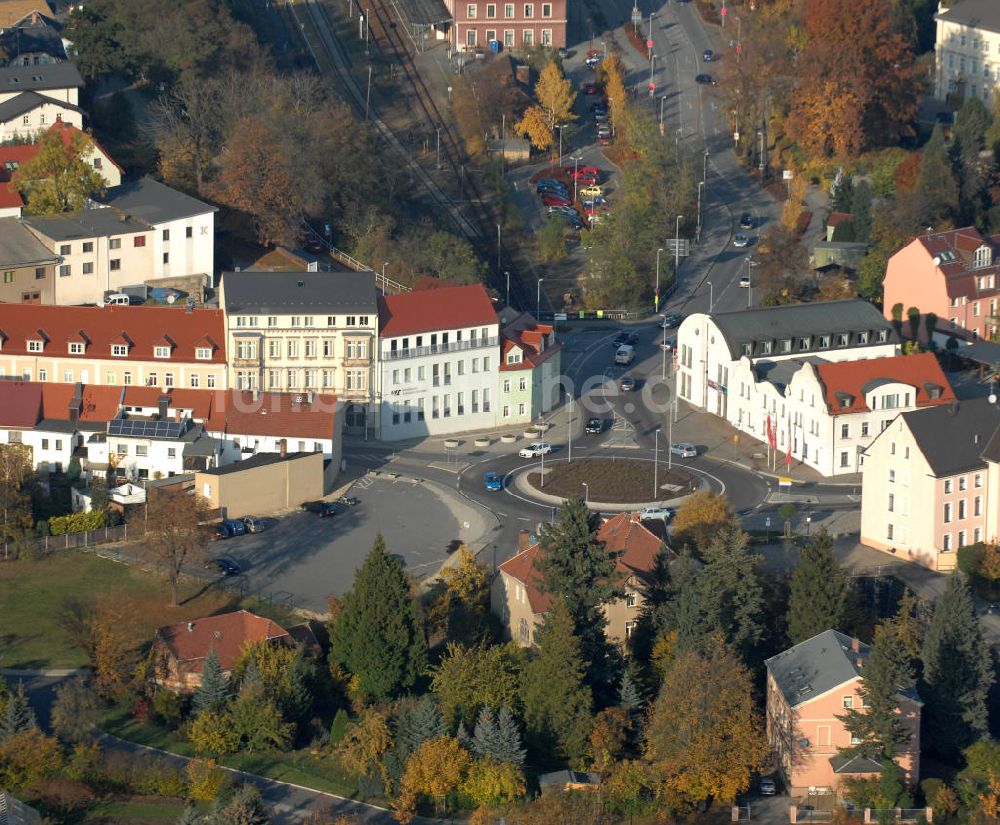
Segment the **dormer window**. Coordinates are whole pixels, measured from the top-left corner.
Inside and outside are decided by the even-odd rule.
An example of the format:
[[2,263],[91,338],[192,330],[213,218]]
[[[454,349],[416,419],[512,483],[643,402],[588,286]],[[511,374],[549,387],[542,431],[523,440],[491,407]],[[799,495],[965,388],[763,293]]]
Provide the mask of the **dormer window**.
[[829,348],[831,339],[829,335],[820,335],[818,341],[818,346],[822,349]]
[[780,344],[781,352],[784,353],[790,353],[792,350],[792,339],[783,339]]
[[212,350],[208,347],[198,347],[195,351],[197,361],[198,360],[210,360],[212,355]]
[[44,342],[41,340],[36,339],[32,339],[27,341],[27,348],[29,352],[38,353],[43,352]]
[[115,357],[127,357],[128,353],[128,346],[125,344],[112,344],[111,350],[112,350],[111,354]]
[[761,344],[761,353],[764,355],[768,355],[772,353],[773,343],[772,341],[763,341]]
[[810,349],[812,342],[812,337],[808,336],[799,339],[799,348],[802,352]]
[[870,336],[869,332],[865,331],[858,334],[858,345],[867,345],[869,342]]
[[839,347],[845,347],[849,345],[850,337],[849,333],[840,333],[837,338],[837,342]]
[[84,354],[84,344],[80,342],[70,342],[68,346],[68,350],[69,354],[78,355]]
[[170,357],[170,346],[154,346],[154,357],[164,359]]
[[974,268],[984,268],[992,265],[993,261],[993,252],[990,246],[983,244],[974,251],[973,258],[973,264]]
[[747,342],[742,345],[743,354],[748,356],[752,355],[753,347],[752,342]]
[[885,329],[880,329],[877,334],[877,338],[878,342],[883,343],[887,342],[889,337],[889,331]]
[[507,354],[507,358],[506,360],[507,364],[520,364],[522,361],[522,352],[518,349],[513,349]]

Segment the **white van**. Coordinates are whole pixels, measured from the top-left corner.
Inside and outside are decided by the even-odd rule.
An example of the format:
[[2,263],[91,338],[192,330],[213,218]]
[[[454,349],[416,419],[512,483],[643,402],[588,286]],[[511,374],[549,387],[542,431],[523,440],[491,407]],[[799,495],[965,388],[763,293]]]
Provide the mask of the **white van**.
[[99,303],[99,306],[126,306],[130,304],[130,296],[124,293],[111,293],[103,298]]
[[615,353],[614,362],[620,365],[629,365],[634,361],[635,355],[635,351],[632,345],[625,344],[620,346]]

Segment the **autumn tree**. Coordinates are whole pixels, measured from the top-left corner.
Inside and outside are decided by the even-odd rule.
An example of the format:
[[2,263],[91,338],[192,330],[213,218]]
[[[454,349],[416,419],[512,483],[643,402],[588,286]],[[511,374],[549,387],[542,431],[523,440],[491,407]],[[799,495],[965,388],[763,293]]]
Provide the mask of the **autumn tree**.
[[501,762],[487,757],[474,760],[469,766],[467,773],[461,785],[461,789],[474,805],[492,808],[504,804],[512,802],[525,794],[526,787],[523,773],[518,766],[509,762]]
[[735,523],[735,516],[727,498],[709,491],[699,491],[687,497],[678,508],[673,521],[673,531],[678,544],[690,546],[701,551],[719,530]]
[[441,573],[441,577],[449,594],[455,598],[470,605],[476,605],[480,604],[488,592],[489,584],[489,570],[488,566],[477,561],[475,556],[464,544],[459,551],[456,564],[445,568]]
[[267,825],[270,821],[270,811],[263,801],[260,790],[254,785],[246,784],[236,789],[229,799],[212,817],[207,825]]
[[528,138],[533,146],[540,150],[544,150],[553,145],[554,139],[554,131],[548,124],[545,111],[539,106],[532,106],[526,109],[522,118],[514,127],[516,133]]
[[513,644],[469,647],[450,642],[439,664],[431,668],[431,689],[438,699],[443,713],[450,724],[460,720],[471,724],[481,706],[497,707],[514,706],[518,703],[519,668],[517,651]]
[[50,723],[53,731],[64,741],[73,743],[85,741],[97,727],[98,702],[96,694],[83,678],[75,677],[59,685],[56,689],[56,699],[52,706]]
[[789,640],[794,645],[828,629],[840,627],[845,611],[848,589],[848,580],[833,554],[832,537],[823,529],[812,537],[802,552],[791,577],[787,618]]
[[27,212],[38,215],[49,215],[82,209],[88,199],[106,194],[106,181],[89,161],[94,151],[94,144],[90,137],[77,131],[71,131],[58,125],[43,133],[37,142],[38,152],[20,166],[11,177],[11,185],[19,191],[26,203]]
[[554,129],[556,125],[571,122],[577,118],[572,109],[577,93],[573,90],[571,81],[566,78],[558,62],[552,59],[543,69],[535,86],[535,95],[539,105],[545,113],[546,122],[550,129]]
[[336,747],[335,752],[341,764],[346,770],[355,775],[371,777],[381,770],[382,758],[393,748],[393,738],[385,713],[373,708],[363,710],[358,718],[349,725],[345,734]]
[[64,761],[62,749],[56,739],[45,735],[36,727],[30,727],[8,738],[0,738],[0,785],[10,790],[19,791],[34,785],[45,777],[58,772],[61,768]]
[[623,754],[627,743],[631,722],[629,712],[620,706],[603,709],[595,718],[589,739],[591,757],[595,770],[603,772],[609,769]]
[[762,767],[767,748],[752,696],[752,684],[749,672],[723,645],[716,645],[704,654],[692,652],[680,654],[668,673],[647,722],[645,752],[653,778],[670,794],[693,803],[713,798],[729,803],[749,787],[751,774]]
[[259,680],[266,697],[275,703],[287,721],[297,721],[308,718],[314,700],[308,686],[313,677],[313,666],[302,650],[270,643],[263,640],[246,644],[234,662],[232,677],[236,682],[242,682],[247,669],[252,665],[255,670],[255,678]]
[[0,541],[7,542],[17,539],[26,530],[32,527],[31,492],[36,480],[29,446],[22,444],[0,444],[0,506],[3,512],[2,533]]
[[159,567],[170,589],[170,605],[175,608],[178,604],[178,583],[185,565],[194,561],[197,554],[208,539],[208,529],[202,525],[208,520],[208,502],[201,496],[186,491],[180,492],[161,490],[148,498],[144,544],[147,552]]
[[454,737],[444,736],[426,741],[407,759],[406,766],[401,783],[401,787],[413,794],[425,796],[433,801],[437,812],[442,811],[448,796],[458,789],[471,763],[471,757]]
[[246,751],[251,754],[256,750],[271,748],[284,749],[290,744],[294,726],[285,722],[276,703],[266,695],[263,685],[259,682],[250,682],[245,680],[235,698],[227,710],[226,717],[234,735]]

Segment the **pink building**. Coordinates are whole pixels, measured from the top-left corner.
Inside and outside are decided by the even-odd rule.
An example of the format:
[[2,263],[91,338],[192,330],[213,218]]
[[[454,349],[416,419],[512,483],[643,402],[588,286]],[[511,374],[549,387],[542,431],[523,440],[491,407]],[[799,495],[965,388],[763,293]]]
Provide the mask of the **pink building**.
[[965,330],[972,337],[988,338],[996,328],[991,322],[991,317],[996,316],[1000,287],[995,252],[1000,246],[1000,234],[984,237],[974,226],[961,229],[919,236],[889,259],[883,285],[885,315],[891,319],[892,306],[900,302],[903,306],[905,326],[907,309],[917,307],[923,317],[932,312],[939,318],[938,331]]
[[[786,786],[792,797],[822,790],[836,792],[842,779],[876,775],[881,766],[869,758],[842,756],[839,750],[857,744],[839,717],[850,709],[863,707],[858,690],[870,646],[832,629],[823,632],[767,660],[767,737]],[[899,712],[911,736],[909,743],[900,747],[897,759],[909,785],[915,786],[919,780],[920,726],[922,702],[913,690],[899,694]]]
[[529,49],[538,46],[561,48],[567,46],[567,0],[559,0],[504,2],[497,0],[469,2],[465,0],[445,0],[445,6],[453,16],[452,47],[456,52],[485,52],[490,50],[492,41],[498,42],[503,50]]

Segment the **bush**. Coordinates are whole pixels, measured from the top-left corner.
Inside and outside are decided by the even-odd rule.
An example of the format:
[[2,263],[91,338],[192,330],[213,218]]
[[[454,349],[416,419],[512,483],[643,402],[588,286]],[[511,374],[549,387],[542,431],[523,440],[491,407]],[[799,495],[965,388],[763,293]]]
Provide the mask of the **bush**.
[[158,724],[169,729],[176,729],[181,721],[184,701],[178,694],[168,690],[160,690],[153,697],[151,709],[153,717]]
[[188,763],[186,770],[188,782],[188,798],[195,801],[212,801],[218,799],[228,782],[228,778],[223,770],[217,766],[215,761],[211,759],[195,758]]
[[96,530],[106,526],[106,515],[104,511],[93,510],[85,513],[83,512],[51,518],[48,523],[50,533],[52,536]]
[[342,740],[348,729],[351,723],[350,718],[345,710],[341,707],[337,712],[331,725],[329,740],[330,745],[336,745]]

